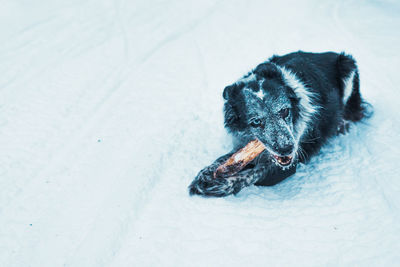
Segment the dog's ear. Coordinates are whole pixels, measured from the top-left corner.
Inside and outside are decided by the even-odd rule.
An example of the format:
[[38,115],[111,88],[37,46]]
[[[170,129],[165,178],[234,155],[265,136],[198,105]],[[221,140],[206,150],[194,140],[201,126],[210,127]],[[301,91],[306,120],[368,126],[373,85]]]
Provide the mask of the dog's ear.
[[226,129],[227,127],[229,131],[234,131],[238,128],[239,122],[239,115],[235,104],[235,100],[238,88],[236,84],[226,86],[223,92],[223,97],[226,101],[224,105],[224,122]]
[[239,129],[240,120],[237,108],[228,101],[226,101],[224,107],[224,124],[227,129],[231,132],[233,132]]
[[236,87],[236,85],[228,85],[230,86],[226,86],[224,89],[223,93],[223,97],[226,101],[227,100],[234,94],[233,90],[234,91]]
[[263,63],[259,65],[258,65],[254,71],[253,72],[257,75],[266,78],[273,78],[278,76],[279,74],[279,72],[277,68],[274,64],[268,63]]

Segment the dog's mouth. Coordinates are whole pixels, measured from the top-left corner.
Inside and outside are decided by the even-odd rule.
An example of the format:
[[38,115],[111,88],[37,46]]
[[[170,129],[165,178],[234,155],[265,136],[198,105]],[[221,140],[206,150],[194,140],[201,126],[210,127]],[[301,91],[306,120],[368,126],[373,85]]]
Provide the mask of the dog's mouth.
[[282,156],[273,155],[273,157],[279,165],[283,166],[284,167],[288,166],[292,163],[293,159],[293,156],[286,156],[280,157]]

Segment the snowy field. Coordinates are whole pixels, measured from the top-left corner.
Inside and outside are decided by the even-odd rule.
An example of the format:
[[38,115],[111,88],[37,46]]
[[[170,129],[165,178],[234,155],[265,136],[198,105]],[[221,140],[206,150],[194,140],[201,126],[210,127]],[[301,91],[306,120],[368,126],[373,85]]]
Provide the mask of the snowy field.
[[[208,0],[197,1],[59,0],[2,0],[0,7],[0,266],[332,266],[397,266],[400,262],[400,129],[399,50],[400,44],[400,1],[230,1]],[[354,55],[359,63],[362,95],[375,107],[375,116],[365,123],[353,126],[349,134],[332,140],[310,164],[300,166],[296,175],[273,187],[248,187],[235,196],[219,199],[188,196],[187,187],[200,169],[231,149],[231,140],[223,128],[222,89],[271,55],[299,51],[345,51]]]

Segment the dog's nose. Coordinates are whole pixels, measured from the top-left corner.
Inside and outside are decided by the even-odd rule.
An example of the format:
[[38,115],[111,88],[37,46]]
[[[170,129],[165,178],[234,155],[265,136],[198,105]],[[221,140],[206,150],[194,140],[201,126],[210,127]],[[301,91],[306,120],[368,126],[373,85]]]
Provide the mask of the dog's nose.
[[294,145],[292,144],[288,145],[287,145],[279,147],[278,152],[283,156],[287,156],[291,154],[292,154],[294,147]]

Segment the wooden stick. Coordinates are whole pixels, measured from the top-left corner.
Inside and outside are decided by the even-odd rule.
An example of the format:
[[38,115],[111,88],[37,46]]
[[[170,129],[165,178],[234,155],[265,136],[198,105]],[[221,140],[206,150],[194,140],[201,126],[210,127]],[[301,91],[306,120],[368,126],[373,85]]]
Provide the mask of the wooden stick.
[[218,167],[214,173],[214,178],[231,176],[235,174],[241,170],[249,163],[254,159],[262,152],[266,149],[263,143],[257,139],[255,139],[247,144],[246,146],[242,148],[231,156],[226,162]]

